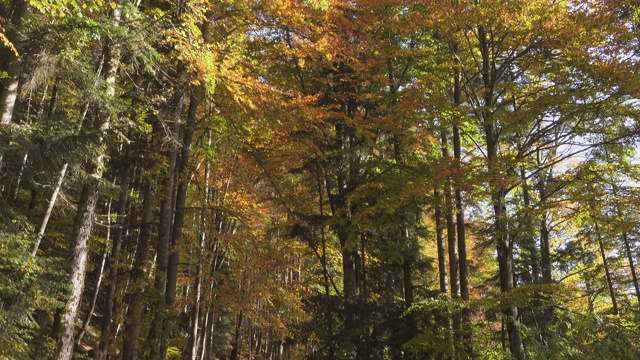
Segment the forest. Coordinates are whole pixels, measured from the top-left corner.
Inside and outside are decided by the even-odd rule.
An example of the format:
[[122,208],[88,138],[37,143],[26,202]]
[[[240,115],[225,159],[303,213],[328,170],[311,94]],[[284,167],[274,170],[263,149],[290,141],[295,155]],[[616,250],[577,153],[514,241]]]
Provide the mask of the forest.
[[629,0],[0,0],[0,360],[49,359],[319,360],[323,359],[394,360],[449,359],[640,359],[640,153],[640,2]]

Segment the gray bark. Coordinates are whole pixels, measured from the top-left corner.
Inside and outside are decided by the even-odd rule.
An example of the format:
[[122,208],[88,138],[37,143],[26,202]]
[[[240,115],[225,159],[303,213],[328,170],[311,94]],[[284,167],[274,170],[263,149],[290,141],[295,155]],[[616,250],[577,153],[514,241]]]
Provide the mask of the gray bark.
[[[6,125],[11,122],[15,105],[17,99],[18,91],[19,79],[22,68],[21,57],[11,52],[7,72],[7,76],[2,83],[3,87],[0,97],[0,113],[1,117],[0,122],[1,125]],[[27,0],[20,0],[18,4],[17,16],[14,21],[15,29],[17,35],[16,44],[22,36],[21,32],[25,29],[25,24],[28,20],[30,15],[30,2]]]
[[[619,310],[616,296],[611,273],[609,267],[604,245],[600,231],[599,226],[599,222],[593,214],[595,236],[597,239],[601,256],[603,263],[609,292],[612,303],[613,311],[615,315],[619,315]],[[592,208],[592,212],[596,210]]]
[[123,360],[135,360],[137,357],[138,345],[141,333],[141,329],[143,312],[146,301],[144,294],[146,282],[145,274],[147,270],[147,266],[150,249],[150,243],[152,235],[153,219],[153,199],[155,184],[150,182],[145,185],[140,231],[133,270],[131,279],[134,289],[126,317],[127,321],[125,326],[124,335],[124,342],[121,356]]
[[[104,167],[103,163],[106,149],[102,148],[94,159],[90,159],[90,181],[83,186],[82,195],[79,202],[77,215],[75,220],[72,241],[72,252],[69,264],[70,283],[72,287],[71,293],[66,305],[61,324],[62,335],[58,343],[58,353],[57,360],[71,360],[73,353],[75,323],[82,294],[88,251],[88,241],[92,231],[93,219],[97,203],[99,183],[102,178]],[[120,59],[120,53],[117,45],[110,43],[105,48],[105,80],[108,85],[104,95],[112,98],[115,94],[115,86],[116,74]],[[95,126],[102,135],[109,126],[111,118],[107,116],[100,116]],[[118,25],[121,15],[120,5],[113,12],[114,23]]]
[[446,263],[446,249],[444,241],[444,229],[441,200],[442,195],[438,187],[434,191],[434,196],[438,202],[435,207],[435,214],[434,214],[436,226],[436,236],[439,278],[439,287],[441,292],[448,295],[448,279]]
[[116,290],[120,259],[120,255],[125,228],[125,214],[127,205],[129,184],[131,175],[129,169],[125,169],[123,173],[120,185],[120,193],[118,201],[117,218],[114,231],[112,248],[110,256],[109,267],[109,280],[106,293],[106,298],[101,330],[101,340],[99,346],[104,357],[108,353],[111,340],[111,331],[115,307]]
[[101,286],[103,278],[104,270],[107,257],[109,250],[109,245],[111,225],[110,219],[111,213],[111,201],[109,201],[107,205],[107,230],[106,241],[102,255],[99,269],[95,284],[90,307],[87,313],[86,318],[78,335],[75,342],[79,344],[84,336],[93,316],[95,309]]
[[70,260],[69,261],[69,279],[72,289],[61,320],[62,335],[58,346],[58,353],[57,360],[70,360],[73,355],[75,324],[82,295],[88,250],[88,240],[91,234],[94,214],[98,197],[98,186],[97,181],[93,183],[85,185],[82,191],[79,207],[75,221],[73,236],[73,246]]

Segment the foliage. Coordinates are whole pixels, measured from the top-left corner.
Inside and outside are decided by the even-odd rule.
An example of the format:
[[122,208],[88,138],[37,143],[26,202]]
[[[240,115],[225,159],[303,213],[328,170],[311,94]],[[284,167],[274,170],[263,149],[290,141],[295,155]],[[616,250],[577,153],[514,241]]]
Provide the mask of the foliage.
[[31,359],[35,354],[47,358],[53,355],[52,348],[47,348],[46,341],[40,348],[33,348],[33,342],[34,338],[43,336],[45,330],[40,327],[47,323],[37,316],[61,306],[52,295],[63,290],[60,286],[60,275],[46,270],[51,266],[58,266],[55,260],[41,261],[31,256],[31,248],[34,238],[33,227],[28,219],[11,208],[5,205],[0,210],[0,247],[2,254],[0,261],[0,324],[4,330],[0,336],[0,340],[4,345],[0,351],[1,356],[14,359]]
[[[0,3],[0,75],[5,83],[18,79],[15,106],[0,104],[4,122],[0,130],[0,338],[0,358],[56,357],[60,318],[71,287],[82,294],[77,310],[86,335],[75,346],[75,357],[169,358],[390,359],[455,358],[637,358],[639,288],[637,284],[639,175],[635,150],[638,137],[638,6],[632,1],[442,1],[410,2],[398,0],[136,1],[32,0]],[[74,267],[81,252],[88,263],[83,273],[70,279]]]

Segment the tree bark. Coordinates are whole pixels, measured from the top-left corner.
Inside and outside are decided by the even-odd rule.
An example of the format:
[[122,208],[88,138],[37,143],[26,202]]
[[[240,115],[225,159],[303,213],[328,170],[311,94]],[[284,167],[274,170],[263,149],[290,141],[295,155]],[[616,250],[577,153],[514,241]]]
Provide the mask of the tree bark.
[[131,177],[131,172],[129,168],[125,168],[121,176],[120,191],[118,202],[117,215],[109,264],[109,280],[106,292],[106,297],[101,329],[101,334],[99,346],[104,360],[109,351],[109,346],[111,341],[112,325],[115,309],[116,291],[120,260],[120,256],[125,229],[125,223],[126,219],[125,215],[127,206],[129,185]]
[[[445,180],[444,189],[444,198],[445,202],[443,208],[445,214],[445,218],[447,233],[447,244],[449,260],[450,291],[453,298],[460,298],[460,292],[459,262],[458,251],[458,245],[456,239],[456,225],[454,217],[454,205],[451,186],[451,180],[449,177]],[[441,134],[441,146],[442,156],[445,161],[450,162],[450,157],[448,147],[448,141],[446,131],[442,129]]]
[[[607,281],[607,285],[612,303],[613,311],[615,315],[619,315],[619,310],[616,297],[611,273],[609,268],[604,245],[600,231],[598,221],[593,213],[595,235],[598,241],[599,249],[603,263],[604,268]],[[595,211],[593,208],[590,210]]]
[[434,191],[434,196],[437,202],[435,207],[434,214],[436,226],[436,237],[438,261],[439,279],[439,284],[440,292],[448,295],[448,279],[446,263],[446,249],[444,241],[444,229],[441,200],[442,195],[438,185]]
[[243,313],[241,309],[237,317],[237,321],[235,331],[233,346],[230,357],[230,360],[238,360],[239,358],[240,344],[240,332],[243,321]]
[[[0,125],[7,125],[11,122],[18,93],[19,80],[22,69],[21,57],[11,51],[7,71],[7,76],[2,83],[3,87],[0,97],[0,115],[1,113]],[[26,23],[30,16],[30,2],[27,0],[19,0],[18,5],[17,16],[14,20],[16,35],[16,42],[19,42]],[[0,163],[1,166],[1,158]]]
[[[176,295],[180,256],[179,247],[183,234],[184,219],[188,185],[190,177],[187,173],[188,164],[190,160],[191,146],[194,134],[198,124],[197,119],[197,113],[198,107],[201,101],[202,92],[199,87],[191,88],[190,100],[188,108],[186,123],[183,130],[182,143],[182,147],[177,155],[176,164],[176,172],[173,180],[176,187],[175,200],[173,211],[173,219],[171,231],[171,243],[167,263],[165,296],[164,297],[165,306],[169,306],[174,303]],[[166,337],[170,330],[171,323],[162,318],[163,322],[161,325],[163,337],[160,342],[160,358],[166,357],[167,346]]]
[[523,195],[523,204],[525,211],[520,227],[522,235],[522,244],[523,248],[526,248],[529,253],[529,261],[528,268],[530,265],[531,273],[531,277],[529,280],[533,283],[538,283],[540,280],[540,271],[539,266],[538,251],[532,231],[534,227],[533,223],[534,219],[531,214],[534,211],[531,203],[529,186],[526,179],[525,169],[523,167],[520,171],[520,178]]
[[31,254],[34,258],[36,255],[47,227],[48,223],[54,207],[57,200],[58,195],[67,172],[68,166],[66,162],[60,172],[56,185],[49,201],[48,206],[40,225],[38,229],[36,240],[32,248]]
[[[202,265],[204,252],[206,251],[207,227],[208,222],[207,211],[203,209],[200,214],[200,240],[197,259],[194,288],[195,296],[192,312],[192,324],[189,335],[187,351],[183,355],[183,359],[188,360],[197,360],[198,356],[199,335],[199,320],[201,315],[202,289]],[[211,169],[208,161],[205,166],[204,185],[205,190],[204,197],[205,204],[209,204],[211,191],[209,182]],[[209,133],[208,145],[211,146],[211,133]],[[206,332],[206,323],[204,327]]]
[[[625,229],[622,233],[622,238],[632,278],[632,282],[634,286],[636,297],[638,301],[638,305],[640,308],[640,288],[632,252],[630,246],[628,233]],[[616,202],[615,206],[618,217],[622,223],[623,222],[626,221],[626,216],[623,214],[618,198],[617,184],[613,183],[612,186],[612,193]],[[624,228],[624,224],[621,224],[621,227]]]
[[178,179],[177,184],[174,221],[173,222],[171,252],[170,251],[167,273],[166,303],[170,305],[175,300],[178,271],[178,266],[180,255],[178,248],[182,238],[182,229],[184,225],[184,215],[189,177],[186,171],[189,163],[191,151],[191,146],[194,134],[197,127],[197,109],[201,101],[202,91],[198,88],[194,88],[191,92],[186,124],[184,129],[182,147],[178,159],[176,167]]
[[[75,323],[82,294],[88,250],[87,244],[92,230],[93,220],[99,193],[99,183],[102,178],[106,151],[103,146],[98,152],[96,158],[90,161],[91,175],[88,183],[83,186],[82,194],[79,202],[77,215],[75,219],[72,240],[72,251],[69,266],[70,281],[72,288],[70,296],[67,302],[61,324],[62,336],[58,343],[58,353],[57,360],[70,360],[73,354]],[[104,94],[108,97],[112,97],[116,94],[114,86],[120,58],[120,51],[117,44],[110,43],[105,46],[104,72],[107,88]],[[96,128],[102,136],[110,124],[110,115],[100,116],[96,124]],[[120,4],[113,11],[113,18],[116,26],[120,23],[121,11]]]
[[82,294],[88,249],[88,240],[92,230],[94,214],[98,197],[98,183],[94,182],[83,187],[80,203],[75,221],[73,236],[73,247],[69,264],[69,278],[72,289],[61,320],[62,335],[58,346],[58,353],[57,360],[70,360],[73,354],[75,323]]
[[147,299],[144,297],[146,281],[145,273],[147,272],[150,244],[152,236],[153,220],[153,199],[155,184],[149,181],[145,186],[142,209],[140,231],[134,266],[132,271],[131,282],[134,286],[134,290],[126,317],[127,321],[124,332],[124,341],[121,356],[123,360],[135,360],[137,357],[138,346],[141,330],[143,312]]
[[99,269],[95,284],[90,307],[87,313],[86,318],[78,335],[76,339],[76,344],[80,343],[86,332],[86,330],[90,323],[94,313],[102,282],[103,278],[104,270],[109,250],[109,246],[111,225],[110,219],[111,215],[111,201],[109,200],[107,204],[107,230],[106,241],[102,255]]
[[[507,190],[504,182],[507,176],[501,168],[498,156],[499,134],[493,112],[495,87],[497,80],[494,66],[492,66],[492,55],[491,48],[487,33],[483,26],[478,26],[479,49],[481,54],[482,62],[481,74],[483,83],[482,98],[484,109],[481,114],[482,118],[485,138],[488,169],[491,177],[489,183],[494,211],[494,238],[497,248],[497,258],[499,266],[499,273],[501,292],[508,293],[514,288],[513,252],[511,238],[509,234],[506,201]],[[503,309],[509,340],[509,346],[512,357],[519,359],[524,359],[524,352],[522,336],[516,324],[518,316],[517,306],[509,305]]]

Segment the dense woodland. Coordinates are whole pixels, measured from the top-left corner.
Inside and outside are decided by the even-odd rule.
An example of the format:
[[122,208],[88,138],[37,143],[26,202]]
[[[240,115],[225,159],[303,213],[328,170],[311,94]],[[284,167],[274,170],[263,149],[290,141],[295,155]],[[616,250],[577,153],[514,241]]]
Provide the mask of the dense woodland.
[[629,0],[1,0],[0,11],[0,359],[233,359],[640,359],[640,164],[636,152],[640,135],[640,4]]

